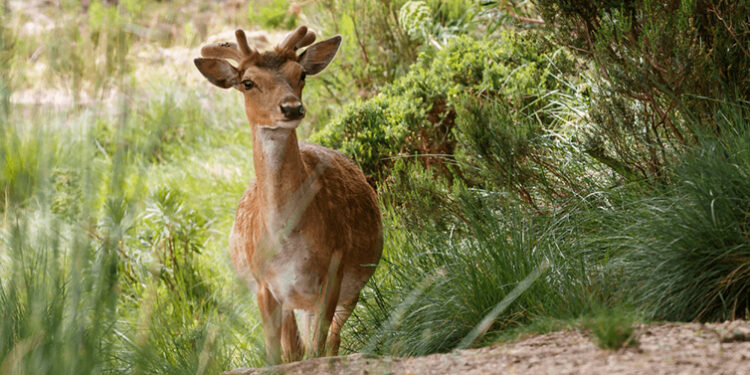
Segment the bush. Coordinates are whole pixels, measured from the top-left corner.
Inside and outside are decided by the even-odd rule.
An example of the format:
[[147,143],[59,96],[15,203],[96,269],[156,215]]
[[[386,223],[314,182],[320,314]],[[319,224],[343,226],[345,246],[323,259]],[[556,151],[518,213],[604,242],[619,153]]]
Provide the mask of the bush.
[[[557,122],[553,115],[546,113],[554,103],[555,92],[569,90],[556,76],[560,70],[568,69],[573,63],[564,52],[551,49],[538,34],[506,34],[497,40],[478,40],[468,37],[457,37],[434,55],[423,54],[407,75],[384,87],[380,94],[367,102],[360,101],[346,108],[344,113],[313,137],[313,141],[342,150],[357,162],[372,181],[380,182],[387,176],[395,158],[415,158],[442,175],[451,176],[456,172],[470,183],[486,187],[495,186],[486,180],[486,176],[471,176],[470,169],[491,168],[508,163],[515,170],[525,170],[520,173],[511,172],[492,181],[504,186],[523,186],[529,183],[528,173],[537,173],[536,182],[543,180],[538,171],[531,172],[535,163],[532,154],[544,153],[552,144],[544,133],[554,128]],[[489,145],[487,137],[490,133],[500,143]],[[497,145],[512,143],[511,150],[502,150]],[[456,161],[460,162],[458,170],[450,168]],[[506,156],[502,152],[513,153],[513,161]]]
[[[387,0],[358,0],[352,1],[326,0],[313,3],[304,10],[310,25],[320,26],[321,35],[342,34],[343,40],[336,58],[326,74],[308,83],[308,104],[322,114],[317,130],[340,112],[343,105],[351,104],[356,98],[368,99],[377,95],[383,87],[406,74],[421,52],[430,53],[446,44],[454,37],[470,34],[485,34],[479,22],[482,5],[470,0],[429,0],[425,1]],[[316,95],[309,95],[313,90]]]
[[206,138],[205,134],[211,130],[207,125],[214,118],[208,119],[198,102],[198,97],[192,94],[181,94],[168,90],[159,97],[145,100],[137,100],[130,104],[131,108],[130,116],[124,117],[122,123],[113,124],[110,119],[103,117],[97,119],[93,130],[95,140],[108,155],[112,156],[119,150],[126,153],[129,157],[154,163],[164,163],[180,156],[179,152],[185,144],[194,144]]

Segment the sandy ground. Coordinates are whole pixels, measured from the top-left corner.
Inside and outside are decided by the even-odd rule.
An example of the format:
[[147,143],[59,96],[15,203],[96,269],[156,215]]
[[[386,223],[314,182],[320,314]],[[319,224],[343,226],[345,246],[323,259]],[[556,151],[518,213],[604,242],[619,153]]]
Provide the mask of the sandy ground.
[[713,324],[685,323],[674,323],[640,326],[637,347],[613,351],[599,349],[586,334],[578,331],[565,331],[533,336],[508,344],[422,357],[406,358],[377,357],[360,354],[338,357],[316,359],[261,369],[240,369],[229,371],[224,375],[297,374],[357,374],[361,375],[402,374],[457,374],[466,375],[489,374],[750,374],[750,321],[733,321]]

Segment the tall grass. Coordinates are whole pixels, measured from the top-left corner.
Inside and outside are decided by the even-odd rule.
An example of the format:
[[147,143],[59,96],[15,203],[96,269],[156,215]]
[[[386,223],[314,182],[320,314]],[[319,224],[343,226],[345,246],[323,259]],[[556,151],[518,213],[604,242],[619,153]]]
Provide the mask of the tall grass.
[[[420,355],[448,351],[459,346],[490,342],[504,331],[526,325],[543,317],[553,319],[572,319],[589,312],[595,306],[605,305],[611,292],[598,282],[598,270],[575,245],[576,238],[586,229],[585,225],[574,226],[567,216],[547,217],[530,214],[517,207],[502,206],[492,192],[481,192],[454,184],[452,191],[443,191],[451,203],[439,203],[436,210],[449,209],[456,215],[443,215],[424,208],[421,217],[403,216],[401,207],[384,202],[386,223],[390,230],[386,234],[386,254],[355,314],[348,344],[350,348],[392,355]],[[423,178],[414,178],[414,194],[430,195],[429,191],[416,185],[431,184]],[[476,330],[480,334],[466,338]],[[428,217],[442,218],[433,222]]]
[[675,171],[674,182],[659,194],[640,199],[618,214],[628,218],[616,229],[617,241],[611,245],[623,252],[622,267],[639,305],[643,305],[650,316],[657,319],[710,321],[750,317],[750,203],[750,109],[744,104],[727,105],[714,115],[715,129],[699,132],[700,144],[689,151]]
[[[0,306],[0,374],[175,373],[217,373],[236,366],[258,366],[264,364],[263,345],[252,297],[236,281],[223,254],[234,202],[246,185],[246,174],[216,175],[212,162],[225,161],[224,168],[233,171],[249,165],[249,129],[221,116],[205,114],[199,97],[164,91],[160,96],[124,102],[113,109],[124,115],[104,111],[95,115],[85,108],[27,116],[20,105],[0,120],[0,198]],[[235,196],[219,205],[207,204],[214,196]],[[198,152],[209,155],[198,162]]]

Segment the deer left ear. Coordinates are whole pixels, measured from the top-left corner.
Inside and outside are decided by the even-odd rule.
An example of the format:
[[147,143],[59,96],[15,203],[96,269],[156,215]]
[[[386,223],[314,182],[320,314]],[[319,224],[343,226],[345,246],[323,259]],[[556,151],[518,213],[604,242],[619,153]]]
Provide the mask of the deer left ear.
[[235,68],[225,60],[216,58],[195,58],[194,62],[199,71],[212,83],[217,86],[226,89],[238,84],[240,79],[238,70]]
[[298,61],[303,67],[307,74],[312,75],[319,73],[326,68],[335,56],[342,40],[340,34],[333,37],[315,44],[306,49],[299,57]]

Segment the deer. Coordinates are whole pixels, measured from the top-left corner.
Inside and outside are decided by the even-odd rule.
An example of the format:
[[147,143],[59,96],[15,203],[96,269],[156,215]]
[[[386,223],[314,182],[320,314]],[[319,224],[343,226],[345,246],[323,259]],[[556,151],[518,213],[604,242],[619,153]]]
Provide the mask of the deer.
[[382,254],[383,230],[376,194],[359,167],[342,153],[322,146],[299,141],[295,130],[307,113],[301,99],[306,76],[313,76],[324,70],[335,57],[342,40],[340,34],[314,44],[316,33],[301,25],[270,51],[261,52],[250,46],[242,29],[235,30],[236,43],[229,42],[210,44],[201,48],[201,57],[194,59],[195,66],[210,83],[224,89],[234,88],[243,94],[245,111],[252,133],[252,154],[255,177],[240,199],[229,239],[230,258],[237,274],[252,290],[254,286],[263,326],[267,360],[272,364],[328,355],[338,355],[342,328],[357,304],[361,291],[373,274]]

